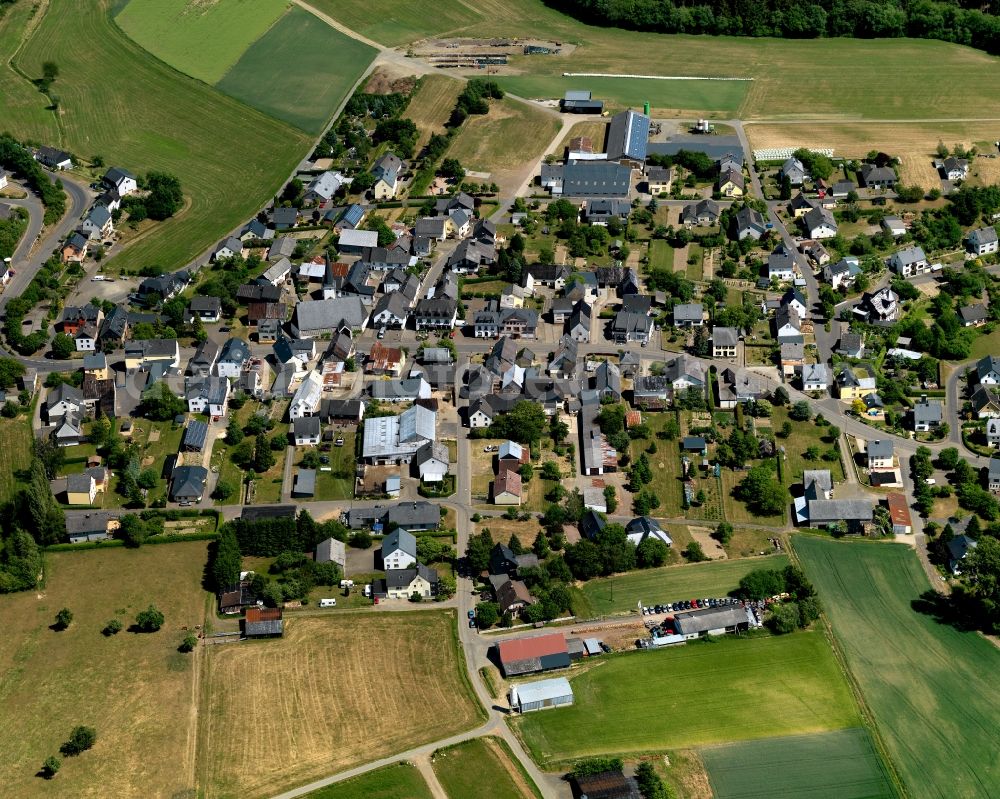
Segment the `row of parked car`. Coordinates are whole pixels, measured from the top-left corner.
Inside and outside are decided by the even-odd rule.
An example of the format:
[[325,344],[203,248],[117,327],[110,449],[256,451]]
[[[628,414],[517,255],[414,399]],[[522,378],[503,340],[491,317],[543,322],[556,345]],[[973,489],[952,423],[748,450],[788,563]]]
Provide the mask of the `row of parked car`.
[[732,606],[745,604],[740,600],[730,597],[724,598],[712,598],[685,600],[672,603],[660,604],[649,606],[643,606],[642,611],[643,615],[651,615],[676,612],[686,610]]

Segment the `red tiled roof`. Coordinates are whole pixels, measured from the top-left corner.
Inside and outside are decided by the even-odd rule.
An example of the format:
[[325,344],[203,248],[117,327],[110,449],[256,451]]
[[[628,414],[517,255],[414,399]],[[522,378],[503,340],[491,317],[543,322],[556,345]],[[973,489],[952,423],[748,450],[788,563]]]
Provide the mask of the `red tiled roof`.
[[904,495],[897,493],[887,494],[887,502],[890,518],[894,525],[912,526],[910,511]]
[[564,635],[557,633],[540,636],[503,641],[498,644],[499,655],[502,663],[508,663],[550,655],[569,652]]
[[516,496],[520,497],[522,493],[522,482],[519,473],[512,468],[503,468],[502,464],[498,477],[494,480],[494,497],[504,493],[510,493]]
[[247,609],[245,615],[246,622],[258,622],[280,620],[282,617],[282,611],[279,609],[253,607]]

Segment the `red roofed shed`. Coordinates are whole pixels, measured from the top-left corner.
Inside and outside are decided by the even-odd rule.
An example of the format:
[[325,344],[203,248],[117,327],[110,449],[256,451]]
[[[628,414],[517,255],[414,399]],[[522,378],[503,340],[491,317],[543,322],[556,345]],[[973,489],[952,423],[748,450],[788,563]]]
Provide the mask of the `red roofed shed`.
[[497,644],[501,664],[506,676],[512,676],[569,667],[570,658],[565,638],[562,634],[555,633],[544,635],[503,641]]
[[912,523],[910,511],[905,496],[899,493],[892,493],[887,496],[886,500],[890,517],[892,522],[894,534],[910,534],[912,531]]

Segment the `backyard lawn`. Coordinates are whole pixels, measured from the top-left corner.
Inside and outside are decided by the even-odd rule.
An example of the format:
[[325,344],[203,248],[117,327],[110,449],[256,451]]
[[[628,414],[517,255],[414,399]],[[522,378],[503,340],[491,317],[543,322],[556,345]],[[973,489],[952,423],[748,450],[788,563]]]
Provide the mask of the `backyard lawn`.
[[[786,458],[784,476],[786,485],[801,483],[803,470],[816,469],[829,469],[835,483],[845,480],[843,466],[839,457],[835,460],[829,461],[821,459],[807,460],[806,452],[810,446],[817,446],[821,452],[826,452],[836,447],[838,443],[824,440],[830,427],[817,425],[812,421],[805,422],[791,421],[792,432],[788,439],[776,439],[777,445],[785,447]],[[788,418],[788,408],[777,406],[773,410],[771,423],[774,430],[778,430]]]
[[673,271],[674,252],[673,248],[663,239],[652,239],[649,244],[649,269],[664,269],[669,271]]

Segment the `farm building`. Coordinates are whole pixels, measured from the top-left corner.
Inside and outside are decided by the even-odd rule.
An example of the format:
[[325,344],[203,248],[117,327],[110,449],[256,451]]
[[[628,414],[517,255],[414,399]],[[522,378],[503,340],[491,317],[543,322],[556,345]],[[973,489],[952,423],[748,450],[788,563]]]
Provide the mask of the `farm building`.
[[912,523],[910,511],[904,495],[897,493],[891,493],[886,498],[887,506],[893,528],[893,533],[897,535],[905,535],[912,533]]
[[283,635],[283,628],[282,611],[278,609],[252,607],[247,609],[244,621],[244,634],[246,638],[261,637],[279,637]]
[[626,777],[622,771],[616,770],[574,777],[576,785],[576,795],[583,799],[637,799],[642,799],[635,778]]
[[559,632],[540,636],[503,641],[496,645],[504,675],[508,677],[561,668],[567,668],[570,664],[570,658],[565,638]]
[[675,615],[675,625],[678,633],[686,638],[695,638],[707,635],[717,635],[727,633],[745,631],[748,627],[748,618],[744,609],[740,607],[726,607],[694,610],[679,613]]
[[315,552],[315,562],[320,563],[333,562],[340,566],[341,570],[346,569],[346,548],[344,542],[331,537],[317,544]]
[[573,704],[574,697],[573,692],[568,680],[562,677],[535,681],[513,686],[510,690],[510,702],[511,708],[522,713]]

